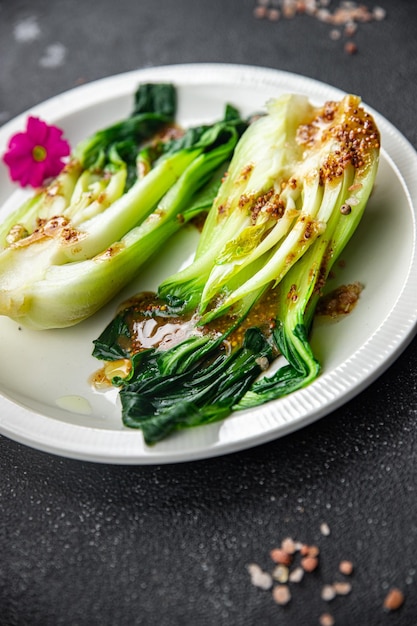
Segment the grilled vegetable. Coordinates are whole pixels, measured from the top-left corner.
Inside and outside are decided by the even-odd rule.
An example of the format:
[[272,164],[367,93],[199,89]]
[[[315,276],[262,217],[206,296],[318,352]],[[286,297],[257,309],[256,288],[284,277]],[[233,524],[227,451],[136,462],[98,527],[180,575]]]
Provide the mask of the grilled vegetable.
[[[320,373],[320,366],[310,347],[309,335],[316,306],[331,268],[357,227],[373,187],[378,165],[380,137],[374,120],[363,108],[358,97],[348,95],[339,102],[327,102],[321,107],[313,106],[304,96],[287,95],[269,103],[267,113],[248,128],[238,143],[228,171],[206,221],[194,260],[188,267],[163,281],[156,295],[139,297],[123,309],[95,342],[94,355],[114,364],[113,384],[119,385],[125,425],[142,429],[146,443],[153,444],[177,429],[211,422],[226,417],[233,410],[255,406],[294,391],[312,382]],[[267,371],[278,356],[285,356],[285,363],[272,374]],[[120,376],[120,359],[128,366]]]
[[63,171],[3,222],[0,228],[0,314],[9,316],[21,324],[37,329],[66,327],[82,321],[97,311],[136,275],[139,267],[158,251],[161,245],[186,222],[209,207],[220,183],[221,176],[244,126],[234,109],[227,107],[225,118],[212,125],[204,125],[179,134],[174,125],[176,109],[176,90],[171,84],[145,84],[137,90],[133,114],[129,118],[97,132],[76,147]]

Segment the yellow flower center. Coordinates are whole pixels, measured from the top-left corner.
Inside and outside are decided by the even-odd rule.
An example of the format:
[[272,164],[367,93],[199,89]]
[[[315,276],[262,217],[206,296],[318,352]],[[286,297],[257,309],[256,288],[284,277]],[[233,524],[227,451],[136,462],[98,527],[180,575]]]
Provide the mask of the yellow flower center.
[[45,148],[41,145],[37,145],[33,147],[32,153],[33,159],[37,162],[41,162],[45,160],[47,156],[47,152]]

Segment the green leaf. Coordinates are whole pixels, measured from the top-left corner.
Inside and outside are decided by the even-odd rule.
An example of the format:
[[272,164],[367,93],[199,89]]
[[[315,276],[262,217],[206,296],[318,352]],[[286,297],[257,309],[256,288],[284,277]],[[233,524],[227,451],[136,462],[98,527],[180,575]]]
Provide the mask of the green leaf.
[[[120,151],[122,145],[130,145],[129,150],[123,155],[128,159],[126,162],[131,172],[141,143],[152,136],[165,125],[174,121],[176,113],[176,88],[171,84],[141,84],[135,94],[135,104],[131,116],[125,119],[98,131],[90,137],[80,142],[74,150],[74,154],[80,161],[85,169],[92,167],[103,169],[108,161],[110,151],[116,143]],[[131,175],[129,179],[131,185]]]
[[173,84],[169,83],[145,83],[140,85],[135,94],[132,118],[143,113],[154,112],[158,113],[169,119],[173,120],[175,116],[177,107],[177,93]]
[[[257,328],[251,328],[246,332],[243,346],[227,356],[219,347],[219,342],[207,340],[204,347],[184,371],[174,370],[167,374],[167,369],[158,366],[159,376],[154,366],[164,356],[155,352],[145,367],[141,368],[136,379],[131,379],[120,391],[123,421],[126,425],[143,429],[146,443],[154,443],[177,429],[222,419],[231,409],[237,398],[242,397],[262,369],[259,359],[266,358],[271,359],[271,348],[262,333]],[[153,366],[153,377],[143,375],[148,368]]]
[[129,352],[121,345],[125,342],[129,342],[131,337],[129,328],[125,321],[125,316],[122,314],[115,317],[105,329],[98,338],[93,341],[94,347],[92,354],[97,359],[109,361],[118,360],[121,358],[130,358]]

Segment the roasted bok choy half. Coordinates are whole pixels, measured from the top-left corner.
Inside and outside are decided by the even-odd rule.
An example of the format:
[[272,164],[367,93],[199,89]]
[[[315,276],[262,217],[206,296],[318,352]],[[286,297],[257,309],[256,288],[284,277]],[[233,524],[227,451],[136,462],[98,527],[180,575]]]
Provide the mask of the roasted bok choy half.
[[320,369],[309,342],[313,316],[329,272],[358,225],[373,187],[378,165],[380,138],[375,122],[356,96],[348,95],[339,101],[314,107],[305,96],[285,95],[268,103],[267,112],[248,127],[239,141],[229,168],[206,220],[193,262],[184,269],[164,280],[155,294],[143,294],[125,305],[95,342],[94,355],[106,361],[104,372],[114,385],[119,385],[124,425],[142,430],[146,443],[152,444],[181,428],[209,423],[224,418],[235,410],[256,406],[304,387],[318,376]]
[[63,171],[54,179],[3,221],[0,227],[0,314],[8,316],[23,325],[36,329],[59,328],[73,325],[91,316],[137,275],[139,269],[183,224],[210,207],[239,136],[245,127],[234,108],[227,105],[224,118],[215,123],[181,131],[175,125],[177,93],[172,84],[144,84],[137,89],[132,116],[97,132],[77,145]]

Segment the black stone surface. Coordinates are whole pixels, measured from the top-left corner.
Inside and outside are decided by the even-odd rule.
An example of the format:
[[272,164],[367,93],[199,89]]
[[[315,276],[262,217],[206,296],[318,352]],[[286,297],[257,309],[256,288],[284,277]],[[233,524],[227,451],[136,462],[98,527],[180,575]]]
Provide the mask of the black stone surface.
[[[320,614],[329,610],[339,626],[417,625],[417,345],[414,341],[384,375],[342,408],[301,431],[261,447],[215,459],[176,465],[126,467],[95,464],[54,457],[0,437],[0,626],[39,626],[217,626],[317,625]],[[329,26],[305,15],[277,23],[253,18],[254,0],[177,0],[129,0],[86,2],[79,0],[0,0],[0,118],[2,123],[42,101],[83,82],[145,66],[193,62],[229,62],[272,67],[310,76],[359,95],[388,119],[417,147],[417,3],[413,0],[379,0],[387,12],[386,20],[360,25],[354,39],[359,51],[352,56],[343,52],[344,39],[332,41]],[[276,606],[269,592],[252,587],[246,567],[252,561],[271,571],[269,552],[287,536],[319,545],[321,552],[320,568],[293,588],[293,600],[285,607]],[[352,593],[326,604],[319,596],[323,583],[333,581],[340,559],[353,560]],[[405,603],[397,613],[385,614],[381,604],[390,586],[398,586],[405,592]],[[39,29],[31,41],[17,37],[16,27],[31,17]],[[53,60],[60,51],[65,53],[61,63],[54,66]],[[325,537],[319,529],[325,521],[331,533]]]

